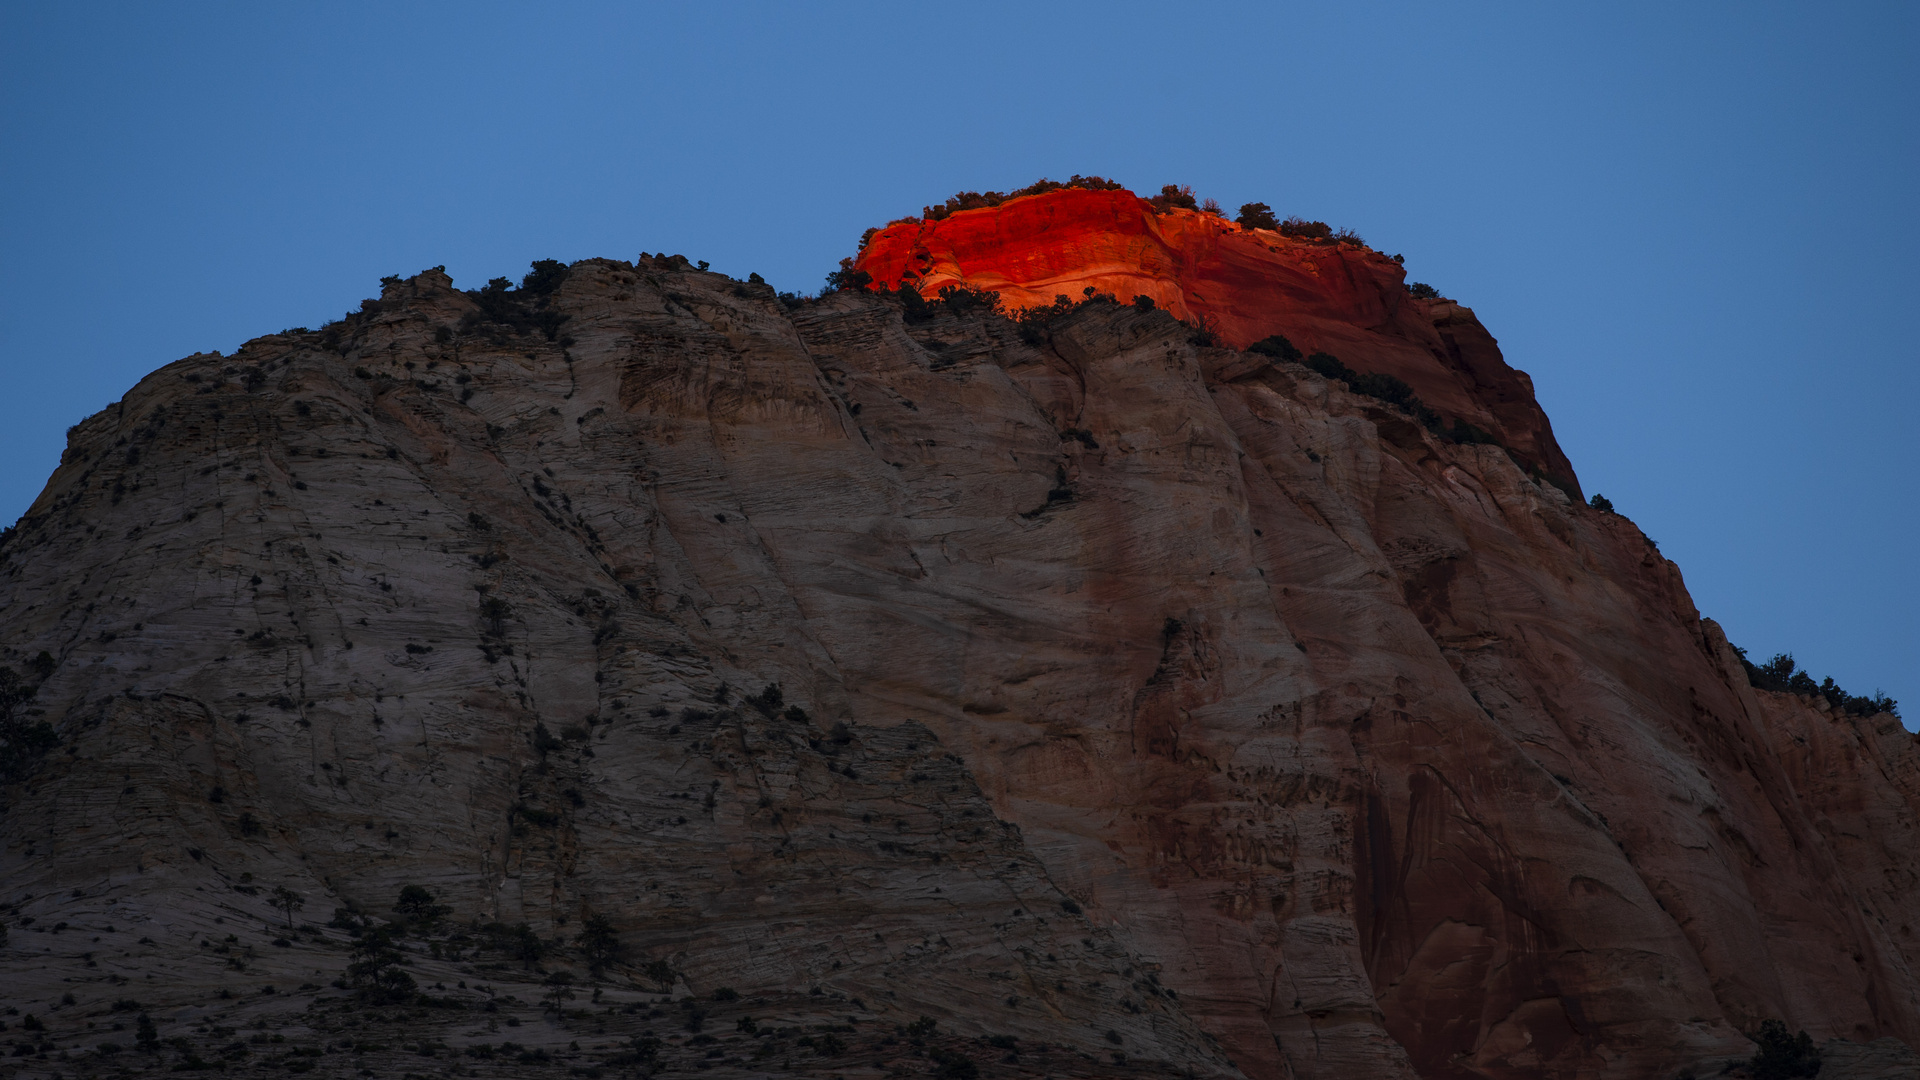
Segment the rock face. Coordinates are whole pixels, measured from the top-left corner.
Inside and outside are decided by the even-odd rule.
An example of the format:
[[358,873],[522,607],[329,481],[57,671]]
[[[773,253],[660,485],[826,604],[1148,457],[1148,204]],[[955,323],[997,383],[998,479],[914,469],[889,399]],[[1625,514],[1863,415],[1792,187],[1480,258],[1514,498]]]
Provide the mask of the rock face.
[[930,299],[950,284],[997,291],[1010,311],[1048,305],[1061,296],[1078,302],[1088,288],[1128,301],[1144,295],[1177,317],[1212,330],[1222,342],[1241,349],[1276,333],[1308,352],[1326,350],[1358,370],[1400,377],[1437,411],[1493,432],[1523,468],[1546,475],[1579,498],[1577,479],[1536,401],[1530,378],[1505,364],[1493,339],[1469,310],[1448,300],[1411,297],[1398,262],[1357,244],[1291,238],[1273,230],[1245,228],[1212,214],[1178,208],[1160,210],[1129,191],[1067,189],[1013,199],[997,207],[960,211],[940,220],[898,222],[872,236],[855,264],[884,289],[908,285]]
[[[532,959],[417,928],[403,963],[445,1008],[404,1021],[453,1045],[499,1037],[471,1027],[516,1011],[517,1075],[637,1060],[744,1076],[782,1072],[994,1074],[1296,1077],[1668,1077],[1750,1055],[1745,1032],[1774,1017],[1820,1038],[1920,1040],[1918,750],[1893,716],[1859,719],[1751,688],[1719,628],[1696,613],[1676,569],[1627,519],[1587,508],[1538,473],[1566,467],[1526,387],[1462,308],[1393,299],[1397,267],[1365,252],[1279,248],[1280,262],[1313,259],[1358,299],[1258,324],[1369,370],[1390,355],[1435,408],[1483,417],[1509,446],[1445,442],[1397,411],[1291,362],[1193,342],[1173,313],[1092,301],[1028,333],[993,313],[844,292],[798,306],[676,259],[586,260],[538,290],[465,295],[436,270],[398,282],[344,323],[172,363],[74,431],[63,465],[0,551],[0,658],[36,688],[14,722],[46,721],[60,740],[4,789],[5,995],[66,1046],[126,998],[209,1057],[235,1028],[269,1021],[382,1074],[408,1067],[356,1034],[339,989],[353,916],[265,942],[338,907],[387,916],[402,885],[428,886],[458,924],[521,924],[578,983],[581,1010],[540,1021]],[[622,951],[591,971],[583,927],[611,928]],[[655,1051],[608,1050],[668,1020],[680,1034]],[[271,1049],[235,1042],[234,1068],[272,1064]],[[273,886],[302,894],[302,914],[270,907]],[[677,1022],[709,1008],[716,1041]],[[1448,327],[1462,353],[1417,349]]]

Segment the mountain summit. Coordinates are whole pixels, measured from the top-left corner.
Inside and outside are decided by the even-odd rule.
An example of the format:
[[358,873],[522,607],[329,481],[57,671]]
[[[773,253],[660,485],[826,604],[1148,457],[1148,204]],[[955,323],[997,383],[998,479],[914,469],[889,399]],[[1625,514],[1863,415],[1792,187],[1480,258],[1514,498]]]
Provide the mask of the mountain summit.
[[867,236],[854,266],[881,288],[911,287],[930,300],[949,287],[992,290],[1010,310],[1032,309],[1101,293],[1166,310],[1227,346],[1243,349],[1280,334],[1304,354],[1329,354],[1359,371],[1397,378],[1441,415],[1493,435],[1523,466],[1550,477],[1580,499],[1575,472],[1556,441],[1527,374],[1510,368],[1474,313],[1424,286],[1408,287],[1401,263],[1317,222],[1255,220],[1262,206],[1243,225],[1194,207],[1192,196],[1172,187],[1153,200],[1120,188],[1043,185],[1041,190],[993,201],[968,193],[948,202],[965,208],[896,222]]
[[755,1076],[1481,1078],[1703,1076],[1769,1048],[1798,1061],[1824,1049],[1827,1079],[1894,1069],[1920,1034],[1920,749],[1882,705],[1795,683],[1791,664],[1752,668],[1690,601],[1679,571],[1626,517],[1584,501],[1528,386],[1464,307],[1406,289],[1397,263],[1354,243],[1238,224],[1109,188],[1076,187],[889,226],[818,300],[789,297],[661,255],[537,264],[524,280],[460,292],[440,269],[391,280],[347,319],[169,363],[79,426],[40,499],[0,541],[0,865],[5,1033],[29,1067],[72,1075],[222,1067],[230,1075]]

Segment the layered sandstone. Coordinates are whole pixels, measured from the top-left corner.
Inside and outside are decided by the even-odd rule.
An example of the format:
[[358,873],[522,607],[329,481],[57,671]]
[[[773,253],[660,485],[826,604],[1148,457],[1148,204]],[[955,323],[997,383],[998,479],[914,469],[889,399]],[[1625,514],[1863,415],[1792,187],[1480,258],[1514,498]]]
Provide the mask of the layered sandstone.
[[[1345,1077],[1667,1077],[1751,1054],[1744,1032],[1773,1017],[1821,1038],[1920,1040],[1915,824],[1920,758],[1894,717],[1856,718],[1751,688],[1719,629],[1694,610],[1678,571],[1627,519],[1586,508],[1534,468],[1552,436],[1540,417],[1532,451],[1451,441],[1298,365],[1193,341],[1171,312],[1092,302],[1048,324],[1037,345],[996,314],[939,307],[909,323],[899,298],[842,292],[803,306],[669,258],[577,263],[552,298],[519,303],[567,319],[553,339],[423,272],[341,325],[172,363],[75,431],[63,465],[0,553],[0,661],[22,671],[49,653],[34,703],[62,742],[4,797],[8,1001],[47,1019],[59,1046],[86,1045],[130,997],[211,1056],[220,1031],[268,1021],[332,1048],[343,1030],[344,932],[316,927],[275,948],[265,928],[350,907],[385,915],[403,884],[431,886],[458,922],[518,924],[566,945],[544,961],[592,980],[574,940],[587,919],[609,919],[624,949],[587,1013],[543,1022],[530,968],[420,940],[408,968],[465,1010],[512,989],[517,1041],[553,1052],[514,1074],[591,1066],[645,1027],[675,1031],[661,1062],[726,1075],[927,1073],[962,1055],[994,1074]],[[1380,324],[1277,313],[1271,327],[1356,366],[1434,328],[1441,308],[1419,301]],[[676,971],[675,998],[738,991],[696,1047],[644,971],[655,960]],[[1421,396],[1500,419],[1440,351]],[[746,1034],[745,1015],[840,1031],[838,1049]],[[471,1043],[492,1012],[386,1019]],[[330,1068],[400,1070],[365,1041],[321,1055]],[[267,906],[274,884],[305,895],[290,921]],[[1525,384],[1490,352],[1475,361],[1510,388]],[[896,1033],[925,1014],[937,1036]]]
[[1216,215],[1179,208],[1162,209],[1126,190],[1063,189],[956,213],[939,220],[897,222],[871,236],[855,263],[882,288],[911,287],[930,299],[950,285],[995,291],[1010,311],[1045,306],[1062,297],[1078,302],[1089,289],[1126,301],[1144,295],[1175,316],[1215,332],[1222,343],[1241,348],[1279,333],[1306,351],[1327,351],[1358,370],[1400,377],[1440,414],[1492,431],[1522,466],[1554,480],[1579,498],[1578,481],[1535,398],[1530,378],[1506,365],[1493,338],[1469,310],[1445,298],[1423,299],[1409,294],[1400,262],[1356,243],[1294,238],[1272,230],[1243,227]]

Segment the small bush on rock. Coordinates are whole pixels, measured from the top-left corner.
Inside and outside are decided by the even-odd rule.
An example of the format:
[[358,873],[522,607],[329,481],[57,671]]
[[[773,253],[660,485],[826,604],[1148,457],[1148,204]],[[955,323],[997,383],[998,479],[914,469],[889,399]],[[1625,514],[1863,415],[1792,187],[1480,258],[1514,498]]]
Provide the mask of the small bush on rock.
[[393,944],[391,933],[385,927],[364,932],[355,942],[350,954],[355,958],[347,967],[347,980],[364,1004],[398,1004],[410,1001],[417,987],[413,978],[399,966],[405,958]]
[[436,903],[436,895],[421,885],[410,884],[401,888],[393,910],[409,921],[422,924],[431,923],[451,913],[451,908]]
[[[1076,174],[1066,182],[1057,182],[1044,178],[1029,186],[1009,192],[962,192],[950,197],[942,204],[923,208],[923,219],[937,222],[959,211],[998,206],[1008,200],[1024,196],[1042,194],[1052,191],[1071,188],[1090,190],[1120,190],[1123,186],[1117,182],[1096,176],[1081,176]],[[891,223],[911,222],[917,220],[909,218]]]
[[1323,221],[1308,221],[1296,216],[1290,216],[1281,223],[1278,231],[1286,236],[1298,239],[1326,239],[1331,237],[1333,230]]
[[1390,374],[1356,372],[1330,353],[1318,351],[1301,359],[1297,349],[1283,337],[1276,335],[1257,343],[1247,350],[1301,363],[1325,377],[1345,382],[1352,391],[1400,408],[1437,436],[1455,443],[1500,445],[1493,435],[1464,420],[1456,420],[1451,424],[1424,403],[1404,380]]
[[1001,298],[997,291],[979,289],[965,285],[948,285],[939,290],[939,298],[957,315],[977,310],[989,313],[1001,312]]
[[546,296],[556,291],[569,275],[569,269],[567,265],[556,260],[545,259],[532,262],[530,270],[523,278],[520,286],[521,291],[531,296]]
[[1193,210],[1199,210],[1199,205],[1190,186],[1168,184],[1162,187],[1160,194],[1148,199],[1157,212],[1164,213],[1174,208]]
[[873,280],[871,274],[866,271],[855,268],[851,257],[841,259],[839,269],[828,274],[822,292],[849,291],[858,292],[866,290]]
[[1752,686],[1770,691],[1792,693],[1805,697],[1822,696],[1830,706],[1850,715],[1869,716],[1885,713],[1899,716],[1898,702],[1878,690],[1872,695],[1854,695],[1839,687],[1830,676],[1816,683],[1806,671],[1800,669],[1791,653],[1776,654],[1763,665],[1755,665],[1747,659],[1746,650],[1733,645]]
[[539,260],[532,263],[518,290],[505,276],[491,279],[484,288],[466,293],[480,310],[476,315],[469,315],[462,326],[470,330],[487,323],[505,327],[518,335],[538,330],[549,342],[559,340],[559,328],[572,317],[549,308],[551,295],[566,279],[571,271],[566,265],[555,260]]
[[1279,335],[1272,335],[1248,347],[1249,352],[1270,356],[1283,361],[1297,363],[1304,361],[1304,355],[1286,337]]
[[592,971],[597,975],[619,960],[623,949],[616,932],[610,920],[603,915],[595,914],[585,920],[582,931],[576,940]]
[[1761,1030],[1755,1038],[1759,1048],[1748,1063],[1749,1074],[1755,1080],[1792,1080],[1817,1076],[1821,1068],[1821,1055],[1804,1029],[1793,1036],[1788,1036],[1785,1024],[1777,1019],[1762,1022]]
[[781,710],[784,704],[784,695],[780,684],[776,682],[767,684],[760,693],[746,697],[744,702],[768,719],[773,719]]
[[915,287],[904,282],[899,285],[894,294],[902,305],[904,321],[911,324],[924,322],[930,320],[937,314],[937,307],[924,299]]
[[1010,316],[1018,326],[1022,340],[1029,344],[1040,345],[1046,342],[1046,329],[1052,321],[1073,312],[1085,303],[1100,302],[1115,302],[1111,294],[1100,294],[1089,287],[1086,300],[1077,303],[1065,294],[1057,294],[1053,303],[1023,309]]
[[1255,202],[1241,205],[1235,221],[1247,230],[1255,229],[1278,230],[1279,223],[1268,204]]
[[485,625],[485,632],[487,636],[495,638],[505,637],[505,621],[512,616],[512,608],[506,601],[496,598],[486,598],[481,603],[479,609],[480,616]]
[[509,925],[500,923],[489,923],[479,929],[488,941],[486,947],[504,953],[530,967],[535,966],[548,951],[548,945],[525,923]]

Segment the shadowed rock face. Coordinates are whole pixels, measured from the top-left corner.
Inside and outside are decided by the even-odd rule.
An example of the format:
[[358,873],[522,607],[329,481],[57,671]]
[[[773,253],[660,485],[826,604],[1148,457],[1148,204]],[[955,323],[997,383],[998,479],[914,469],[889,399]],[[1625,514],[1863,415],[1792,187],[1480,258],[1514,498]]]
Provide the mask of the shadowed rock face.
[[1224,344],[1242,348],[1275,334],[1285,335],[1304,352],[1327,351],[1358,370],[1400,377],[1442,416],[1471,423],[1495,434],[1523,467],[1546,475],[1579,499],[1578,481],[1537,403],[1529,376],[1506,365],[1495,342],[1469,310],[1445,299],[1418,299],[1407,293],[1402,266],[1378,252],[1353,244],[1295,239],[1265,229],[1247,229],[1211,214],[1176,208],[1160,212],[1130,191],[1064,189],[955,214],[936,221],[906,221],[875,233],[856,260],[880,288],[911,286],[930,299],[951,284],[998,291],[1009,310],[1049,305],[1060,295],[1079,301],[1087,288],[1112,294],[1124,303],[1144,295],[1179,318],[1213,329]]
[[[1628,520],[1576,504],[1497,446],[1443,443],[1403,415],[1291,363],[1195,344],[1170,313],[1094,302],[1050,323],[1036,345],[998,316],[940,309],[909,324],[897,299],[843,293],[788,311],[764,288],[649,259],[578,263],[553,297],[491,321],[438,271],[391,284],[370,310],[320,334],[284,334],[171,364],[75,431],[63,464],[0,554],[0,660],[28,676],[61,743],[5,790],[1,871],[12,932],[0,983],[66,1041],[88,1011],[131,996],[178,1027],[270,1019],[331,1040],[347,937],[322,929],[240,955],[268,927],[351,906],[384,915],[404,883],[430,886],[457,922],[519,924],[566,945],[546,960],[591,978],[575,935],[593,917],[609,920],[623,949],[600,984],[610,1003],[653,998],[646,963],[666,961],[682,997],[731,987],[761,1021],[852,1023],[826,1050],[664,1047],[662,1062],[731,1074],[932,1068],[893,1027],[925,1014],[940,1026],[925,1052],[973,1057],[1003,1074],[1303,1077],[1662,1077],[1752,1053],[1741,1032],[1776,1017],[1819,1037],[1920,1039],[1915,744],[1892,716],[1862,720],[1751,689],[1717,626],[1696,614],[1677,571]],[[405,963],[458,1007],[407,1022],[471,1041],[483,981],[528,1002],[543,992],[520,962],[442,937]],[[519,1076],[601,1061],[592,1023],[634,1036],[645,1016],[515,1028],[559,1056],[511,1066]],[[273,884],[305,895],[299,916],[267,906]]]

